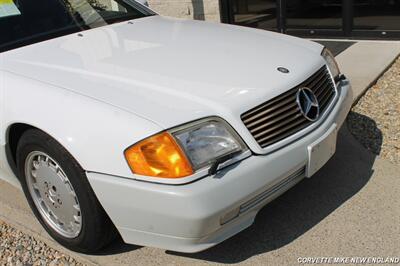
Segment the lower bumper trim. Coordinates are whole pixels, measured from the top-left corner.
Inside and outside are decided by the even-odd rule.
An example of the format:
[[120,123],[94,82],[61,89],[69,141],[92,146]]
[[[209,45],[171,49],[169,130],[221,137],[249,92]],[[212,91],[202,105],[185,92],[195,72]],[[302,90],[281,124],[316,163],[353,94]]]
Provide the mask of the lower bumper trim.
[[278,192],[292,186],[292,183],[296,183],[305,177],[305,167],[302,167],[302,168],[298,170],[294,173],[283,180],[274,186],[270,188],[262,193],[258,195],[249,201],[240,206],[240,210],[239,212],[240,214],[246,212],[264,201],[269,198],[272,197]]

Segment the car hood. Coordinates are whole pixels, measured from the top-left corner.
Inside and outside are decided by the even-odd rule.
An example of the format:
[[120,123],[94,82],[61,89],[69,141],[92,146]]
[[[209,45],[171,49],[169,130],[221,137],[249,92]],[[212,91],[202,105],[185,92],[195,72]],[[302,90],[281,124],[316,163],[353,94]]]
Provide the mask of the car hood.
[[[324,62],[320,55],[322,48],[319,44],[271,32],[235,26],[152,16],[127,22],[106,26],[24,47],[4,53],[4,66],[7,71],[43,82],[87,96],[144,117],[164,128],[169,128],[189,121],[208,116],[236,117],[251,108],[299,84],[318,69]],[[290,72],[285,74],[277,71],[278,66],[287,68]]]

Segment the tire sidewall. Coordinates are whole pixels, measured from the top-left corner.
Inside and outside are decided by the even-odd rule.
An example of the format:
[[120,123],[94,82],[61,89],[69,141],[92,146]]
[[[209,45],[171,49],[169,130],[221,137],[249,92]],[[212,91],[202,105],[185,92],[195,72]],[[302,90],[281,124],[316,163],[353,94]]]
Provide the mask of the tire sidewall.
[[[93,218],[97,217],[94,206],[93,197],[90,197],[90,193],[94,194],[88,182],[84,172],[79,165],[75,161],[71,161],[72,157],[57,143],[51,138],[37,132],[30,132],[30,134],[26,134],[20,141],[17,148],[17,166],[22,187],[31,208],[38,220],[46,230],[56,241],[72,250],[79,251],[86,249],[81,247],[87,246],[90,241],[90,236],[97,233],[94,229]],[[38,210],[29,190],[25,173],[25,165],[28,155],[35,150],[47,154],[59,164],[68,178],[77,196],[80,205],[82,221],[81,231],[77,237],[73,238],[67,238],[62,236],[49,226]]]

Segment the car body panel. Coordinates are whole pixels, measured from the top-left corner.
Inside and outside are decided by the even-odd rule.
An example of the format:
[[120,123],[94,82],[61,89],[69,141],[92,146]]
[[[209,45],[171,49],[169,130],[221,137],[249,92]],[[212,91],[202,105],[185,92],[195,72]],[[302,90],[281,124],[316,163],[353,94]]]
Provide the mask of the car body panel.
[[125,176],[131,176],[131,171],[125,160],[123,152],[126,148],[144,137],[151,135],[163,129],[149,121],[88,97],[81,96],[77,97],[75,93],[65,90],[34,80],[15,75],[6,71],[0,71],[5,77],[3,96],[7,100],[3,102],[3,125],[1,137],[3,148],[7,137],[7,131],[11,125],[18,123],[27,124],[42,130],[51,136],[64,146],[81,165],[86,170]]
[[[135,20],[131,24],[123,23],[93,29],[82,33],[83,37],[74,34],[4,53],[6,68],[11,72],[61,87],[98,100],[143,117],[167,129],[191,121],[209,116],[220,116],[229,122],[239,133],[251,149],[257,153],[264,153],[238,118],[241,114],[257,105],[282,93],[303,82],[305,78],[317,71],[325,63],[320,55],[322,45],[276,33],[234,26],[174,19],[153,16]],[[285,74],[277,71],[277,67],[287,67],[291,73]]]
[[[307,147],[316,141],[335,125],[339,128],[343,123],[352,105],[352,90],[347,80],[341,82],[338,103],[321,126],[303,138],[269,155],[263,155],[253,156],[220,172],[214,176],[209,176],[196,182],[182,186],[167,186],[156,184],[137,182],[127,179],[120,179],[94,173],[88,173],[88,178],[104,208],[108,213],[119,230],[125,242],[134,244],[151,246],[170,249],[185,252],[197,252],[213,246],[251,225],[259,210],[266,204],[300,181],[305,175],[305,169],[308,159]],[[239,215],[222,226],[220,222],[224,215],[242,206],[269,189],[273,188],[295,173],[293,180],[277,189]],[[117,193],[123,200],[115,197]]]

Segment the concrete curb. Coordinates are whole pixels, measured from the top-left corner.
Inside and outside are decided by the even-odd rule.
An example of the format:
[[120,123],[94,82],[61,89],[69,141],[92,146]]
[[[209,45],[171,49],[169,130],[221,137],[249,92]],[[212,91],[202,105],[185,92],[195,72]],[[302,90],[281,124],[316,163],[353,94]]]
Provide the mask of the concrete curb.
[[400,54],[400,42],[370,42],[366,41],[364,42],[360,42],[353,45],[338,55],[336,58],[341,70],[349,79],[352,85],[354,93],[354,104],[358,101],[372,85],[374,85],[379,78],[394,62]]

